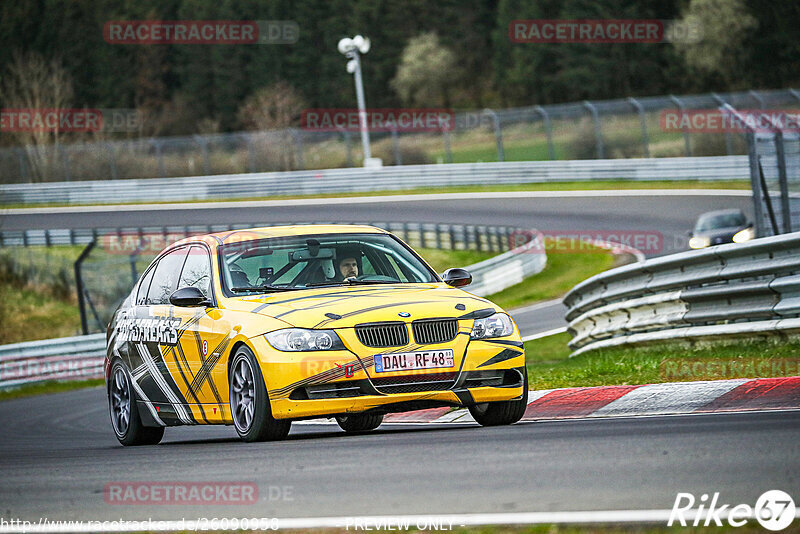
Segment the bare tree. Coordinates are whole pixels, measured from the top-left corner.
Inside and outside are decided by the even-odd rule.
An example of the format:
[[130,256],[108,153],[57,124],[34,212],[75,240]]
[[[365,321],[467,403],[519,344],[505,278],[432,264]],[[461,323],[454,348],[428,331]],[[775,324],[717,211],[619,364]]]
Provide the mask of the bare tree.
[[[295,150],[291,127],[296,124],[302,111],[306,106],[304,100],[298,91],[285,81],[279,81],[269,86],[259,89],[248,97],[239,108],[238,113],[239,120],[246,129],[259,131],[264,150],[273,159],[279,159],[279,168],[283,170],[291,170],[295,168]],[[274,150],[275,144],[279,145],[278,150]]]
[[[36,52],[22,53],[18,52],[14,54],[0,85],[0,99],[4,108],[33,110],[50,109],[67,109],[71,104],[73,97],[72,79],[57,59],[48,60]],[[56,161],[60,154],[59,144],[64,134],[57,128],[9,132],[16,137],[16,141],[25,148],[31,181],[43,181],[52,176]]]
[[394,79],[389,83],[406,104],[417,105],[449,105],[449,96],[448,91],[458,77],[458,68],[456,56],[453,52],[440,44],[438,36],[434,33],[427,33],[410,39],[402,54],[401,61]]

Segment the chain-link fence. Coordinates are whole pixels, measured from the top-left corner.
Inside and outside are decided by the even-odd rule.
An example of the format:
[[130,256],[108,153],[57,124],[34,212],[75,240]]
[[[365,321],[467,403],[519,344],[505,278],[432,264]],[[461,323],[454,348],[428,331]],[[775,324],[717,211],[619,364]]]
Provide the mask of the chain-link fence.
[[[674,131],[664,128],[663,114],[670,110],[716,109],[727,103],[740,109],[772,109],[784,106],[800,106],[800,92],[789,89],[784,90],[679,96],[675,95],[572,103],[498,110],[469,111],[455,114],[453,128],[425,132],[383,131],[370,133],[373,156],[382,158],[384,165],[444,163],[691,156],[747,154],[747,146],[743,137],[728,133],[695,133],[688,130]],[[0,176],[3,183],[23,183],[41,181],[101,180],[231,174],[291,170],[336,168],[359,166],[363,159],[358,131],[288,130],[97,142],[66,145],[6,148],[0,150]]]

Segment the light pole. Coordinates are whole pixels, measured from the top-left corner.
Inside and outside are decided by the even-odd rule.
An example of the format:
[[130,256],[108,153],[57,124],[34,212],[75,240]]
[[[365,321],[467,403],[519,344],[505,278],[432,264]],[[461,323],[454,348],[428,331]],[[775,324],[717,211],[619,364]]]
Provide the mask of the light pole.
[[370,40],[357,34],[354,38],[344,38],[340,40],[337,47],[340,53],[346,56],[349,60],[347,64],[347,73],[354,74],[358,109],[359,111],[359,124],[364,156],[364,167],[380,167],[382,162],[379,158],[372,158],[370,148],[369,136],[367,128],[367,115],[363,88],[360,55],[368,52],[370,48]]

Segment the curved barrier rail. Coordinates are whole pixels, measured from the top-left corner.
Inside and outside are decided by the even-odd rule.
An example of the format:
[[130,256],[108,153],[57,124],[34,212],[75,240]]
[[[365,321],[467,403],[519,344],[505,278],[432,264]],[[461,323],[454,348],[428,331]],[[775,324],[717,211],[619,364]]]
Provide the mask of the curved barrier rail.
[[574,287],[562,300],[568,309],[566,316],[573,339],[570,343],[574,355],[597,348],[678,339],[708,339],[737,336],[773,336],[800,332],[800,232],[755,240],[744,244],[729,244],[652,259],[614,269],[590,278]]
[[201,200],[378,191],[448,186],[513,184],[579,181],[627,180],[632,181],[678,180],[750,180],[748,156],[715,156],[711,157],[692,157],[511,162],[413,165],[384,167],[379,169],[357,168],[239,174],[134,180],[91,181],[0,185],[0,205],[53,203],[58,204],[114,203],[123,198],[130,202]]
[[[493,293],[520,282],[525,277],[541,272],[547,261],[539,231],[523,230],[512,227],[470,226],[439,224],[387,223],[371,223],[395,233],[413,246],[423,247],[496,251],[507,250],[500,255],[467,267],[473,276],[473,283],[467,290],[479,296]],[[105,353],[105,333],[21,343],[0,346],[0,389],[51,380],[80,380],[102,377],[102,366]],[[30,236],[23,240],[18,237],[13,240],[13,244],[74,244],[87,243],[106,235],[118,235],[131,230],[116,230],[117,234],[79,233],[60,233]],[[184,234],[226,230],[224,228],[193,228]],[[523,236],[524,242],[515,247],[518,236]],[[145,233],[145,229],[134,229],[139,236]],[[238,225],[245,228],[257,225]],[[47,241],[37,239],[47,237]],[[148,231],[152,235],[153,228]]]
[[82,380],[102,377],[103,359],[106,349],[105,333],[91,335],[27,342],[0,346],[0,389],[50,380]]

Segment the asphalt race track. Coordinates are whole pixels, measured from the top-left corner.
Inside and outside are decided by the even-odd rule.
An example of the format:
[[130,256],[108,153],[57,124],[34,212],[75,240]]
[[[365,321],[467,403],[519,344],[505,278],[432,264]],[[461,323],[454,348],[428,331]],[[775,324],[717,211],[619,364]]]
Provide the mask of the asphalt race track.
[[[601,510],[670,509],[678,492],[705,493],[720,492],[721,503],[752,503],[766,490],[778,488],[796,496],[800,491],[800,480],[796,468],[800,459],[800,412],[574,420],[520,423],[510,427],[482,428],[475,425],[382,425],[376,432],[347,436],[334,424],[296,424],[286,441],[252,444],[239,442],[232,427],[184,427],[167,429],[161,446],[122,448],[112,436],[103,388],[0,402],[0,470],[0,512],[4,517],[66,519],[176,519],[200,517],[311,517],[328,516]],[[259,496],[258,504],[217,506],[130,505],[106,504],[103,491],[107,483],[132,482],[224,481],[257,483]]]
[[[287,441],[245,445],[239,441],[232,427],[169,427],[160,446],[123,448],[112,435],[103,388],[92,389],[0,402],[0,516],[27,519],[193,519],[201,517],[301,517],[453,513],[671,509],[678,492],[720,494],[720,503],[752,505],[765,490],[781,489],[792,495],[800,495],[800,411],[527,422],[508,427],[484,428],[468,424],[413,425],[388,423],[368,435],[346,435],[334,424],[295,424]],[[749,208],[751,200],[743,195],[643,194],[618,198],[584,196],[475,198],[337,203],[316,202],[220,207],[108,209],[51,210],[45,213],[6,212],[2,228],[71,228],[301,221],[412,221],[518,225],[548,230],[630,230],[663,232],[667,247],[650,255],[668,253],[701,212],[729,207]],[[103,490],[108,483],[188,481],[251,482],[258,485],[259,499],[256,505],[123,505],[106,503]],[[521,311],[517,317],[525,335],[563,326],[561,304],[550,302]]]

